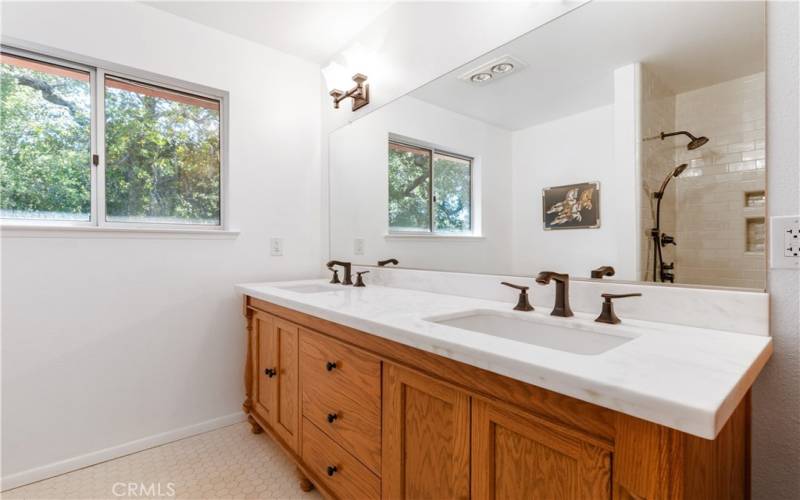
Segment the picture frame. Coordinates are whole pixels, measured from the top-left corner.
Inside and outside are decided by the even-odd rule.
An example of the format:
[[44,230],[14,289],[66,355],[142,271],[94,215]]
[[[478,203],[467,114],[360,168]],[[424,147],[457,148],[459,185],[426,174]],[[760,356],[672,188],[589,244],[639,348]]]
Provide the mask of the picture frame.
[[571,229],[595,229],[600,227],[600,182],[595,181],[543,188],[542,193],[542,209],[543,227],[545,231]]

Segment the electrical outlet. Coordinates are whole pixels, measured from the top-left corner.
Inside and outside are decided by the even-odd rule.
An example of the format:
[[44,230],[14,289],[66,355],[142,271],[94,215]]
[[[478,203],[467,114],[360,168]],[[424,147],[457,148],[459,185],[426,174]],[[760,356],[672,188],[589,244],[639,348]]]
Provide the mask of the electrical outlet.
[[776,216],[770,218],[770,268],[776,268],[796,269],[800,268],[800,215],[796,216]]
[[365,240],[362,238],[355,238],[354,241],[354,254],[357,255],[364,255],[365,249]]
[[283,256],[283,242],[282,238],[270,238],[270,256]]

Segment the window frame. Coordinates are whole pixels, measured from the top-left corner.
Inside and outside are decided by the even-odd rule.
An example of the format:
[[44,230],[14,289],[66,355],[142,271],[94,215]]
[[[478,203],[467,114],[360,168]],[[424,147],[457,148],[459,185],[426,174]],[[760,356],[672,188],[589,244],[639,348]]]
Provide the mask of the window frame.
[[[421,237],[454,238],[477,237],[476,227],[476,213],[475,196],[476,184],[474,179],[476,158],[464,154],[456,153],[429,143],[389,133],[387,144],[387,189],[388,187],[388,150],[391,144],[425,150],[430,153],[429,168],[428,206],[429,230],[402,230],[393,228],[388,217],[388,188],[387,191],[387,236],[394,237]],[[470,224],[469,230],[461,232],[443,231],[437,231],[435,227],[434,176],[434,158],[437,154],[469,162]]]
[[[230,229],[228,203],[228,148],[229,92],[109,62],[23,42],[3,38],[0,47],[1,52],[46,63],[89,72],[90,76],[91,122],[91,155],[98,155],[98,165],[93,164],[90,155],[91,181],[91,208],[89,221],[18,219],[0,218],[0,228],[65,229],[105,230],[115,232],[153,232],[201,233],[205,232],[234,233]],[[149,222],[123,222],[106,220],[105,191],[105,76],[117,77],[214,100],[219,102],[220,181],[219,198],[219,224],[188,224]]]

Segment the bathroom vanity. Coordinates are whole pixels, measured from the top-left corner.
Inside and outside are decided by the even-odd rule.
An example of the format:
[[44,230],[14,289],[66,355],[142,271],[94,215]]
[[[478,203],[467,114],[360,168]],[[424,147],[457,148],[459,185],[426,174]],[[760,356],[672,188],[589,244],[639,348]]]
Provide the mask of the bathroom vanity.
[[[480,56],[463,54],[467,63],[395,99],[340,115],[327,140],[328,265],[334,286],[325,280],[240,286],[248,328],[247,397],[244,407],[256,432],[267,431],[297,463],[305,484],[335,498],[660,499],[732,499],[749,497],[750,388],[771,353],[766,284],[766,160],[764,4],[759,2],[712,2],[693,5],[690,30],[684,5],[674,2],[584,2],[566,14]],[[407,61],[382,60],[386,67],[410,69]]]
[[[548,307],[525,313],[511,311],[513,303],[379,286],[356,288],[313,281],[237,286],[244,297],[243,312],[247,319],[246,398],[243,407],[256,434],[265,431],[296,462],[304,490],[316,487],[327,497],[344,499],[391,498],[571,498],[576,499],[745,498],[749,497],[749,388],[771,353],[771,338],[626,319],[619,326],[593,323],[594,315],[578,312],[574,318],[551,318]],[[516,322],[527,326],[530,338],[494,335],[485,317],[499,318],[505,332]],[[556,345],[546,332],[576,337]],[[605,339],[580,353],[589,336]]]

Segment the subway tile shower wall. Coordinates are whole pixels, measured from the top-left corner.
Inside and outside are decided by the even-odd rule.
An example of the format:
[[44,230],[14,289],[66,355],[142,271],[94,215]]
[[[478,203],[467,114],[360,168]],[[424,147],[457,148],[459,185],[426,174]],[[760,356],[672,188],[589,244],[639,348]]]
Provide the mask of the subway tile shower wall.
[[677,274],[680,282],[754,288],[765,288],[765,258],[763,242],[765,206],[757,201],[765,191],[765,73],[760,73],[676,95],[676,128],[711,138],[706,146],[693,151],[676,146],[676,163],[688,163],[689,168],[676,182],[677,203],[680,208],[676,213],[676,238],[679,244],[676,249]]
[[707,136],[710,140],[705,146],[692,151],[686,150],[686,137],[644,142],[642,151],[644,195],[651,203],[642,203],[642,276],[647,280],[652,279],[652,249],[648,229],[653,225],[652,195],[669,171],[680,163],[687,163],[689,168],[669,186],[662,203],[662,231],[675,236],[678,246],[665,248],[665,262],[676,262],[675,276],[678,283],[754,288],[764,289],[765,283],[765,258],[763,249],[765,170],[765,74],[759,73],[675,95],[643,66],[642,75],[642,137],[655,137],[662,131],[687,130],[697,136]]

